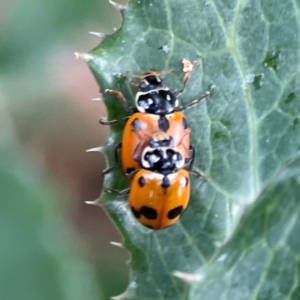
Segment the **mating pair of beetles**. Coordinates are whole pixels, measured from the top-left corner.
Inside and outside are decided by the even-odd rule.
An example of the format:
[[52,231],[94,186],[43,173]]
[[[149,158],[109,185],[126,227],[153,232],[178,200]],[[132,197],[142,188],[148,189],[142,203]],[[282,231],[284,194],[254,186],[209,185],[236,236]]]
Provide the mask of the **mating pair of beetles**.
[[129,195],[129,205],[133,214],[141,224],[149,228],[156,230],[165,228],[177,222],[188,205],[190,194],[190,173],[200,176],[202,175],[193,169],[195,154],[195,149],[190,143],[190,128],[183,113],[185,109],[196,105],[201,101],[213,93],[208,92],[185,107],[181,107],[177,98],[182,94],[190,76],[198,61],[193,63],[183,58],[184,71],[183,88],[173,92],[162,83],[161,75],[155,69],[135,77],[140,80],[131,83],[140,89],[136,94],[134,108],[128,108],[126,99],[120,91],[106,89],[105,94],[114,94],[123,105],[130,115],[122,120],[116,120],[108,121],[101,118],[100,123],[104,125],[112,125],[122,122],[126,122],[121,143],[117,144],[115,148],[115,165],[103,171],[104,176],[118,167],[118,152],[121,148],[122,167],[125,175],[130,182],[130,188],[120,191],[107,188],[106,191],[120,195]]

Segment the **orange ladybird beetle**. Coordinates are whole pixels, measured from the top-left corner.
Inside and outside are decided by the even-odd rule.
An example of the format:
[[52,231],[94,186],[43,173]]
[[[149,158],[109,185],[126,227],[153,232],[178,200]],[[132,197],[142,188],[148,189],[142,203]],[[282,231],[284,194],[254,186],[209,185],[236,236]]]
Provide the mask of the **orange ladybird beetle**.
[[106,90],[105,93],[116,95],[125,108],[129,111],[135,112],[134,114],[122,120],[116,120],[108,121],[101,118],[100,123],[104,125],[111,125],[126,121],[125,128],[124,127],[122,142],[116,145],[115,150],[115,165],[103,171],[103,175],[108,173],[115,169],[118,165],[118,150],[122,148],[121,155],[122,166],[124,173],[129,173],[139,168],[139,164],[134,158],[137,151],[142,151],[147,144],[154,133],[162,131],[173,137],[174,141],[174,146],[181,148],[185,159],[189,160],[190,156],[190,152],[194,150],[190,143],[190,128],[182,111],[189,107],[196,105],[203,99],[211,95],[211,92],[207,92],[202,96],[185,107],[179,106],[179,102],[177,98],[183,92],[192,71],[199,61],[195,61],[192,65],[188,60],[183,60],[185,73],[183,86],[181,90],[171,92],[169,88],[163,85],[163,81],[159,76],[161,75],[156,71],[149,71],[138,77],[141,81],[132,83],[140,88],[136,95],[134,108],[127,108],[127,101],[121,92],[114,90]]
[[[129,194],[129,205],[133,214],[138,220],[142,224],[147,227],[156,230],[165,228],[177,222],[188,205],[190,193],[190,179],[189,171],[182,169],[186,162],[179,148],[173,147],[173,138],[163,133],[156,133],[149,141],[148,146],[144,148],[142,155],[138,159],[141,168],[131,172],[127,177],[132,177],[131,188],[120,191],[112,189],[105,189],[109,192],[113,192],[122,195]],[[190,172],[202,176],[194,171]]]

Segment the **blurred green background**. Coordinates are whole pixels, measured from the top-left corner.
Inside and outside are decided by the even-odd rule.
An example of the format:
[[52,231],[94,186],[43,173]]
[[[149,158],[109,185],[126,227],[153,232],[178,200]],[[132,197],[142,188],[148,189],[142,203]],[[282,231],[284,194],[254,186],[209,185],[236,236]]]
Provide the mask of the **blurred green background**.
[[102,186],[101,172],[104,167],[104,160],[101,154],[85,153],[85,150],[103,144],[107,137],[108,129],[98,124],[99,117],[107,115],[103,103],[90,100],[99,96],[99,89],[85,62],[75,60],[74,51],[87,52],[99,44],[99,38],[89,35],[89,31],[111,33],[121,26],[122,16],[107,0],[49,0],[0,0],[0,159],[0,242],[0,299],[10,300],[59,299],[107,299],[124,291],[128,281],[128,271],[125,263],[129,255],[123,250],[109,244],[110,241],[121,242],[121,238],[101,208],[86,205],[83,201],[94,200],[99,196]]

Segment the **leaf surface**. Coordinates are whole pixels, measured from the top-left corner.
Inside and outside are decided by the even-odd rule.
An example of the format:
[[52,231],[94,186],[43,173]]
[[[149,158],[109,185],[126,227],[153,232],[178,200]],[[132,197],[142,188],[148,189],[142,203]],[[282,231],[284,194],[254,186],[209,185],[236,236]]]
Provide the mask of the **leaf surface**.
[[299,299],[300,295],[299,273],[300,241],[299,237],[300,223],[300,158],[293,162],[274,180],[270,184],[254,204],[248,209],[232,239],[226,243],[209,263],[194,274],[195,283],[191,287],[188,299],[228,299],[232,300],[253,299]]
[[[153,68],[163,71],[173,67],[173,72],[165,76],[165,83],[173,90],[181,87],[183,78],[181,60],[187,58],[193,61],[201,55],[202,61],[194,72],[180,100],[183,105],[188,104],[213,86],[216,94],[185,113],[192,130],[191,139],[197,151],[195,168],[204,174],[208,181],[192,178],[192,193],[189,206],[179,223],[164,230],[156,232],[146,229],[135,220],[128,208],[126,197],[117,197],[103,193],[101,199],[103,205],[123,235],[125,245],[132,255],[131,267],[132,280],[123,298],[134,299],[183,299],[187,286],[171,274],[176,270],[190,273],[209,261],[218,248],[230,238],[246,206],[256,200],[262,189],[287,160],[296,156],[300,148],[299,102],[299,9],[296,1],[246,1],[206,0],[176,1],[147,0],[143,1],[131,1],[124,13],[124,23],[121,29],[106,39],[93,52],[89,65],[103,92],[106,88],[121,90],[132,107],[137,89],[130,85],[130,79],[126,75],[128,71],[139,74]],[[111,129],[110,136],[103,150],[107,157],[109,166],[114,165],[113,154],[114,145],[121,141],[123,125],[113,125]],[[127,115],[114,96],[104,95],[110,119],[119,119]],[[120,169],[105,178],[105,187],[121,189],[129,186]]]

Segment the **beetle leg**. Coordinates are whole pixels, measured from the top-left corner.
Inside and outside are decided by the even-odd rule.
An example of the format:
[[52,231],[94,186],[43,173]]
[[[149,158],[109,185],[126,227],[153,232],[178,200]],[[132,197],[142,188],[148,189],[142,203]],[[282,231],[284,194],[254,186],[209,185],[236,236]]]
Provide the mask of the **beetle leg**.
[[133,178],[141,169],[138,169],[134,170],[129,173],[125,173],[125,176],[129,179]]
[[200,104],[200,101],[206,98],[211,96],[213,93],[213,91],[207,91],[205,94],[200,97],[201,98],[196,99],[190,103],[190,104],[185,107],[184,106],[184,110],[190,107],[192,107],[198,104],[199,102]]
[[99,121],[100,124],[103,125],[111,125],[123,123],[127,121],[130,117],[131,116],[126,116],[128,117],[125,117],[120,120],[110,120],[110,121],[105,118],[101,118]]
[[114,193],[121,196],[124,195],[128,195],[130,192],[130,188],[125,189],[121,190],[121,191],[109,188],[104,188],[105,191],[109,193]]
[[104,170],[103,169],[102,176],[103,176],[111,172],[119,166],[118,151],[118,150],[122,148],[122,143],[120,143],[116,145],[114,150],[115,160],[115,165],[111,167]]
[[178,107],[174,109],[174,112],[181,112],[188,108],[192,107],[196,105],[202,100],[213,95],[214,91],[213,90],[211,91],[207,91],[204,95],[203,94],[200,98],[196,99],[193,101],[188,105],[184,107],[185,106],[181,107]]
[[196,150],[194,146],[190,145],[190,148],[191,156],[188,160],[188,162],[186,159],[186,162],[188,165],[187,169],[191,174],[203,179],[204,180],[206,181],[206,179],[204,175],[203,175],[199,172],[195,170],[194,169],[194,164],[195,160]]
[[205,181],[207,181],[206,177],[199,172],[194,170],[190,171],[189,172],[189,173],[199,178],[201,178]]
[[126,98],[124,96],[120,91],[107,89],[105,90],[105,94],[112,94],[116,96],[121,103],[125,110],[128,111],[129,111],[129,110]]

